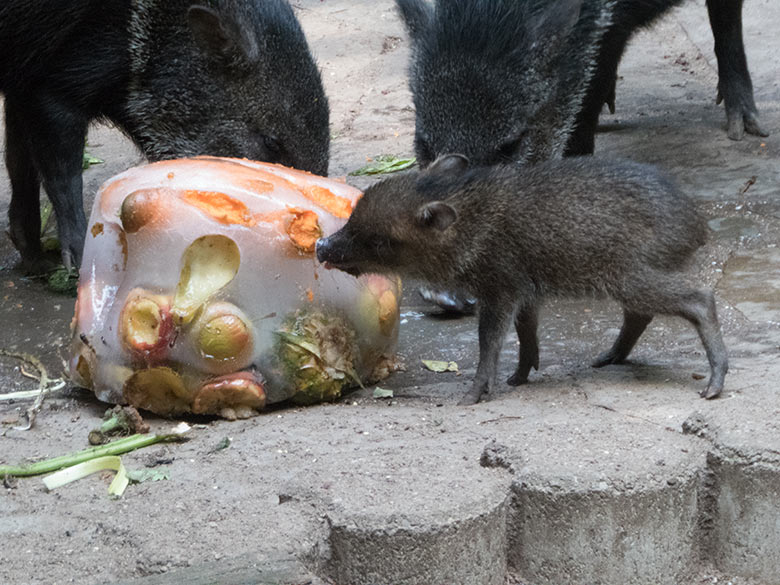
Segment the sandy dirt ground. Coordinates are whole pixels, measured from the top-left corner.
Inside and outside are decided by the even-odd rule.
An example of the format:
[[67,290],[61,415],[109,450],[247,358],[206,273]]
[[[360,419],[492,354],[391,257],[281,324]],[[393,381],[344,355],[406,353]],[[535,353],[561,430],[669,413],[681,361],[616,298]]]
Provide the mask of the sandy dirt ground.
[[[681,436],[681,422],[698,409],[725,418],[724,426],[770,429],[780,415],[780,247],[780,48],[774,28],[763,26],[769,13],[777,24],[780,12],[771,0],[747,0],[745,34],[757,101],[769,139],[727,140],[724,111],[714,103],[717,72],[703,0],[689,2],[633,42],[621,67],[615,116],[604,115],[596,151],[664,165],[696,200],[713,228],[711,240],[696,256],[693,276],[717,291],[718,306],[732,365],[723,399],[706,404],[697,397],[708,367],[695,332],[677,319],[657,319],[643,337],[630,365],[594,371],[587,364],[618,332],[617,306],[607,301],[554,301],[545,306],[540,324],[541,366],[529,386],[514,390],[502,384],[493,400],[468,409],[455,406],[476,368],[476,320],[433,317],[411,287],[406,289],[399,351],[408,367],[382,384],[396,393],[392,400],[374,400],[371,388],[358,391],[333,404],[306,408],[278,408],[246,421],[187,419],[194,427],[188,443],[148,448],[123,457],[129,468],[166,468],[169,480],[130,486],[121,500],[106,496],[108,477],[93,477],[49,493],[38,478],[8,481],[0,490],[0,584],[112,583],[175,574],[179,570],[295,558],[309,571],[296,582],[417,583],[411,576],[384,582],[381,573],[359,576],[349,563],[341,563],[334,528],[365,521],[410,527],[488,508],[504,497],[509,480],[505,470],[480,467],[482,449],[497,438],[512,436],[528,461],[549,462],[564,475],[598,483],[600,470],[634,479],[647,477],[642,460],[677,462],[680,446],[642,436]],[[415,116],[405,76],[410,47],[390,0],[295,0],[294,4],[321,69],[331,106],[332,146],[330,176],[342,176],[380,154],[411,155]],[[53,294],[15,270],[16,252],[3,234],[0,241],[0,348],[37,355],[55,377],[61,375],[74,299]],[[29,403],[0,403],[0,463],[35,460],[86,447],[87,431],[96,426],[106,407],[85,391],[68,387],[47,400],[32,431],[14,431]],[[85,171],[85,199],[89,206],[99,185],[108,177],[141,161],[133,145],[113,128],[94,127],[89,134],[89,151],[107,161]],[[689,583],[748,583],[746,576],[704,563],[691,567]],[[0,356],[0,393],[36,388],[14,360]],[[522,577],[510,559],[479,569],[495,576],[461,582],[519,583]],[[462,375],[431,373],[420,368],[419,357],[458,361]],[[0,232],[6,232],[10,189],[4,169],[0,169]],[[503,348],[501,375],[513,371],[514,339]],[[178,422],[148,417],[154,431],[163,431]],[[566,439],[589,427],[582,447],[575,449]],[[596,440],[616,446],[613,454],[587,446]],[[349,180],[363,189],[373,179]],[[406,572],[425,574],[422,564]]]

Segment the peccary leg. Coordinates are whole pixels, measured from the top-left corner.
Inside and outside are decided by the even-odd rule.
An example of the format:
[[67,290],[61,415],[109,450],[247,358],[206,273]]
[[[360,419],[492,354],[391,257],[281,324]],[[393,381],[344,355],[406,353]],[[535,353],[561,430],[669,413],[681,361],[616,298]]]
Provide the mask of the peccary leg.
[[528,307],[524,307],[520,309],[515,317],[515,326],[519,343],[519,360],[515,373],[506,380],[507,384],[515,386],[527,383],[529,373],[531,368],[538,370],[539,366],[538,343],[537,335],[538,321],[538,307],[534,305]]
[[591,365],[597,368],[612,364],[620,364],[624,362],[630,353],[639,338],[653,318],[653,315],[645,315],[633,312],[624,308],[624,320],[619,334],[611,349],[605,352],[601,353]]
[[507,304],[496,301],[489,301],[479,298],[479,362],[472,388],[460,401],[458,405],[469,405],[477,403],[483,395],[488,393],[494,384],[499,356],[511,315],[511,307],[507,311]]
[[40,209],[40,181],[27,140],[25,121],[17,110],[17,104],[14,97],[6,95],[5,106],[6,148],[5,158],[12,189],[12,194],[8,213],[11,239],[22,257],[22,269],[29,273],[43,273],[50,267],[45,266],[40,241],[41,224]]
[[728,370],[727,352],[723,342],[719,323],[717,318],[714,294],[710,289],[699,291],[695,291],[696,297],[690,301],[682,304],[678,314],[692,323],[696,328],[705,349],[711,370],[711,375],[707,387],[699,394],[705,398],[715,398],[722,392],[725,376]]
[[699,394],[704,398],[714,398],[721,393],[728,368],[727,352],[722,339],[713,292],[708,289],[697,290],[684,285],[672,277],[662,273],[653,272],[636,279],[636,289],[626,290],[624,298],[620,298],[628,310],[645,315],[657,313],[669,314],[681,316],[693,324],[697,331],[704,347],[710,366],[711,375],[707,387]]
[[47,194],[55,211],[63,263],[68,268],[78,268],[82,254],[87,224],[83,209],[82,190],[82,170],[84,141],[88,120],[61,106],[55,101],[40,95],[37,100],[26,104],[24,113],[30,148]]
[[752,84],[747,65],[742,34],[742,0],[707,0],[708,13],[714,37],[719,76],[717,104],[724,100],[727,117],[729,139],[741,140],[745,132],[755,135],[764,136],[769,134],[759,126],[757,109],[754,100]]

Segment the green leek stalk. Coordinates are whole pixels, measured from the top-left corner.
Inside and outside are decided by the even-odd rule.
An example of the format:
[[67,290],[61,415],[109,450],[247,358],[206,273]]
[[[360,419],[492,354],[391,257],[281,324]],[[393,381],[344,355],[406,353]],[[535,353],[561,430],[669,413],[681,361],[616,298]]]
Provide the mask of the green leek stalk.
[[0,477],[6,476],[27,477],[51,472],[78,464],[99,457],[121,454],[162,442],[182,441],[187,440],[179,434],[158,435],[154,434],[135,434],[106,444],[93,447],[80,451],[26,465],[15,466],[11,465],[0,465]]

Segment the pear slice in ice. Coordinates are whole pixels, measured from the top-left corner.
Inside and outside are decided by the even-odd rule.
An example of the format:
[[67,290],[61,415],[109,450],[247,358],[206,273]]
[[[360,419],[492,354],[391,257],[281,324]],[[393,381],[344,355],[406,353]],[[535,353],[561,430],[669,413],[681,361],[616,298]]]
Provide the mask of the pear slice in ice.
[[182,267],[172,306],[172,311],[176,324],[185,325],[190,322],[204,303],[213,295],[233,280],[240,266],[240,252],[236,243],[226,235],[206,235],[195,240],[183,253]]
[[138,370],[124,383],[123,393],[125,401],[136,408],[147,410],[163,416],[169,416],[189,412],[191,408],[191,398],[180,375],[171,368],[163,367]]
[[240,309],[231,303],[223,302],[216,302],[205,307],[193,325],[191,337],[206,369],[214,374],[225,374],[236,371],[249,365],[253,351],[253,333],[250,319]]

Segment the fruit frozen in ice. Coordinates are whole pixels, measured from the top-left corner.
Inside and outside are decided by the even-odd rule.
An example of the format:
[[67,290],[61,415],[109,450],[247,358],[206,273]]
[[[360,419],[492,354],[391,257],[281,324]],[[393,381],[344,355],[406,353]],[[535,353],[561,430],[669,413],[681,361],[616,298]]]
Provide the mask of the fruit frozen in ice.
[[253,372],[237,372],[207,381],[194,396],[192,411],[198,414],[217,414],[229,419],[246,418],[255,414],[265,406],[266,397],[262,383]]
[[147,363],[157,363],[166,357],[174,335],[174,327],[171,311],[169,298],[162,295],[156,295],[140,289],[135,289],[129,293],[120,317],[120,337],[124,346],[130,353],[134,359]]
[[278,331],[277,356],[286,376],[293,388],[292,400],[299,404],[310,404],[326,401],[333,401],[341,395],[345,387],[361,384],[354,367],[358,349],[355,343],[355,333],[341,316],[327,315],[317,310],[299,310],[289,317]]
[[171,215],[172,200],[175,196],[175,192],[167,189],[140,189],[130,194],[123,200],[120,211],[120,220],[125,233],[135,233],[145,226],[155,226],[169,219]]
[[151,411],[164,416],[169,416],[190,412],[192,399],[180,375],[170,367],[156,367],[154,368],[138,370],[129,377],[124,384],[123,393],[125,401],[137,408]]
[[225,302],[217,302],[207,306],[194,323],[192,328],[191,337],[199,354],[203,361],[204,368],[213,373],[229,373],[248,366],[251,359],[254,345],[253,340],[252,326],[248,317],[235,305]]
[[240,263],[240,251],[235,241],[224,235],[215,234],[203,236],[195,240],[186,250],[182,259],[182,267],[173,302],[173,315],[177,323],[186,324],[190,322],[205,301],[232,281],[238,271]]
[[237,418],[253,415],[267,405],[291,399],[301,405],[334,399],[353,386],[388,374],[392,366],[398,331],[398,287],[393,280],[374,275],[355,278],[345,273],[323,270],[313,253],[317,239],[342,228],[362,193],[346,183],[276,165],[245,160],[201,157],[163,161],[131,169],[108,181],[100,188],[90,219],[73,325],[69,364],[73,382],[91,388],[101,401],[126,403],[167,416],[198,413]]

